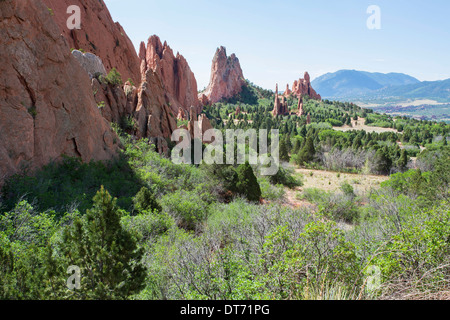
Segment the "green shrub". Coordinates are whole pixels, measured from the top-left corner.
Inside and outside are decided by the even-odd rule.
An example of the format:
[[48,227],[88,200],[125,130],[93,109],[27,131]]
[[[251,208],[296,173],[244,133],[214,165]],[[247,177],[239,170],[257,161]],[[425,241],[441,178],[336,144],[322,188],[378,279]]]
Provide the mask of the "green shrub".
[[184,191],[180,190],[173,193],[168,194],[161,199],[161,204],[164,212],[169,214],[176,220],[178,225],[183,228],[189,230],[195,230],[208,216],[208,195],[197,191]]
[[256,177],[251,166],[248,161],[246,163],[239,166],[236,171],[238,180],[236,185],[236,189],[239,194],[243,195],[250,201],[256,202],[260,201],[262,193]]
[[153,193],[147,188],[146,187],[142,187],[141,189],[133,199],[134,207],[134,209],[138,212],[142,213],[143,212],[151,212],[155,211],[157,212],[161,212],[162,208],[161,207],[155,198]]
[[293,170],[291,169],[284,168],[280,166],[279,170],[278,171],[275,175],[269,177],[271,183],[275,185],[283,185],[289,188],[293,189],[295,188],[303,185],[303,182],[299,179],[293,176]]
[[116,86],[120,86],[123,84],[120,73],[118,72],[116,68],[112,68],[108,74],[104,79],[106,82],[107,83]]

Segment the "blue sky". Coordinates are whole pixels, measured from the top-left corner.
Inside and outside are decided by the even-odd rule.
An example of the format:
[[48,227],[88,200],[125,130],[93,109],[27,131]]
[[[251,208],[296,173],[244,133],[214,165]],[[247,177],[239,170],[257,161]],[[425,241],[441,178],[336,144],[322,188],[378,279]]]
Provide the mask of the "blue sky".
[[[376,72],[400,72],[409,74],[423,81],[440,80],[450,78],[450,0],[374,0],[370,1],[362,0],[283,0],[190,0],[105,0],[114,20],[119,21],[137,48],[142,40],[146,42],[149,36],[155,34],[168,43],[175,52],[179,51],[187,60],[197,79],[199,90],[209,83],[211,63],[216,48],[222,45],[226,47],[228,54],[235,53],[240,60],[245,78],[263,87],[273,89],[278,82],[282,88],[304,74],[308,70],[312,78],[342,69],[352,69]],[[381,10],[381,30],[369,30],[365,24],[369,16],[366,12],[369,5],[378,5]]]

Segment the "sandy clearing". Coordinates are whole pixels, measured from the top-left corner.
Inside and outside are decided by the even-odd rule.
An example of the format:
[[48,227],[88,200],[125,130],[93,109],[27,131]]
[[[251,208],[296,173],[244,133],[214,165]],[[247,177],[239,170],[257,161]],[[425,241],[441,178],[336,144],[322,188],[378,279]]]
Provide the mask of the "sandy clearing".
[[365,125],[365,118],[361,118],[357,120],[352,120],[352,127],[345,125],[341,127],[333,127],[334,130],[339,131],[345,132],[355,130],[363,130],[369,133],[377,132],[375,133],[391,132],[398,133],[398,131],[394,129],[390,128],[388,128],[374,127]]

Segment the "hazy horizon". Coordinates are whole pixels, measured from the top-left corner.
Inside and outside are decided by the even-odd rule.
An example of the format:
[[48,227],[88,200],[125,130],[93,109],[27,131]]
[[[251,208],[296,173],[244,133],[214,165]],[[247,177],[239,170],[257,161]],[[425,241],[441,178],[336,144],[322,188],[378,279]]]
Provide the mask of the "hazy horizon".
[[[424,6],[422,1],[365,1],[343,0],[338,3],[329,1],[314,2],[289,0],[281,1],[264,0],[260,1],[239,1],[233,0],[226,2],[196,0],[189,2],[178,0],[163,2],[130,0],[126,2],[115,0],[105,0],[114,20],[122,25],[138,51],[140,42],[155,34],[168,43],[171,48],[185,57],[196,77],[199,90],[207,86],[210,76],[211,62],[217,48],[225,45],[228,54],[235,53],[240,61],[245,77],[256,84],[268,89],[274,89],[277,82],[281,90],[308,71],[313,79],[325,74],[344,69],[385,73],[404,73],[423,81],[444,80],[450,78],[450,66],[446,52],[450,52],[450,42],[441,40],[450,38],[450,22],[445,15],[450,9],[450,2],[442,0],[436,0]],[[381,30],[368,30],[366,23],[370,15],[366,12],[369,5],[378,5],[381,10]]]

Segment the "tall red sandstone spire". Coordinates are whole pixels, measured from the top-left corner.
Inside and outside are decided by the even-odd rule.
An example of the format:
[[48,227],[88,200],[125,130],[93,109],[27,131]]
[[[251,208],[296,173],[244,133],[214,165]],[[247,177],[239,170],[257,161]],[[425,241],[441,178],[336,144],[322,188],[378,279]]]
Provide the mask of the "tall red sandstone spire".
[[284,115],[285,115],[289,114],[289,110],[284,96],[281,97],[281,99],[280,101],[278,90],[278,84],[276,84],[275,98],[274,105],[274,109],[272,112],[273,116]]
[[304,113],[303,106],[303,99],[302,95],[300,95],[298,103],[298,108],[297,115],[301,117],[301,115],[302,117]]
[[199,95],[201,99],[203,94],[212,104],[220,101],[224,99],[233,97],[241,92],[242,88],[246,83],[240,64],[239,59],[233,54],[228,58],[225,47],[221,47],[217,49],[212,62],[210,83],[204,92]]

